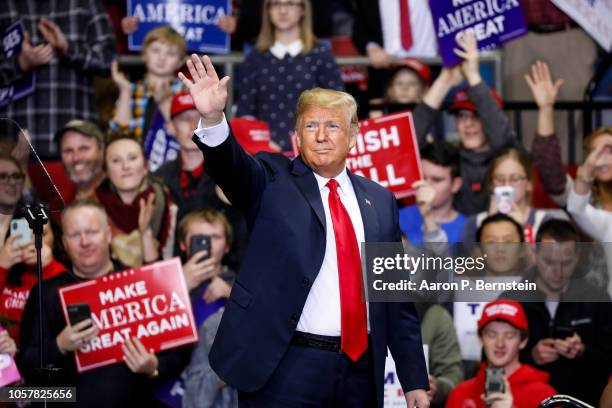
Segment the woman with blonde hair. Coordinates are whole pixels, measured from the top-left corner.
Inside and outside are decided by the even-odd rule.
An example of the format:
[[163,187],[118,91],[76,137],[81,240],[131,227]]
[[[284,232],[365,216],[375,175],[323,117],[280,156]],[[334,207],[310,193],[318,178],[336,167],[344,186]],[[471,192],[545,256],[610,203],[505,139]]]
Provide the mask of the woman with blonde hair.
[[462,236],[462,243],[473,243],[476,238],[476,231],[484,219],[499,212],[508,215],[524,228],[525,243],[533,243],[539,226],[549,218],[567,218],[559,211],[558,216],[555,212],[542,209],[536,209],[532,207],[532,199],[533,187],[531,165],[531,161],[527,153],[516,148],[510,148],[498,155],[491,163],[488,175],[489,211],[479,213],[467,219]]
[[316,39],[312,31],[312,12],[309,0],[264,0],[263,4],[261,29],[257,40],[256,47],[241,65],[240,72],[241,77],[237,111],[237,116],[246,116],[265,121],[270,125],[272,139],[284,150],[291,150],[290,134],[294,125],[294,109],[301,91],[317,87],[343,90],[340,71],[328,47]]

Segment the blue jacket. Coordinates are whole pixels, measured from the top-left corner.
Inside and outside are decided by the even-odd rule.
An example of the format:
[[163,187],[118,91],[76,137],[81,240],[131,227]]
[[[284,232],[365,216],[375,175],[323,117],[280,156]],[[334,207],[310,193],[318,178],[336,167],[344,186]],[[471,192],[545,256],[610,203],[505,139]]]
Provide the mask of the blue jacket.
[[[280,154],[261,153],[254,157],[246,154],[231,134],[221,145],[214,147],[204,146],[195,135],[194,140],[204,154],[205,170],[222,189],[230,201],[246,215],[250,236],[240,269],[210,354],[211,365],[220,377],[234,388],[247,392],[253,392],[263,387],[274,371],[289,346],[311,287],[320,269],[325,253],[326,228],[324,210],[317,183],[312,171],[300,157],[292,161]],[[428,389],[428,380],[422,346],[419,323],[414,306],[410,303],[369,303],[371,342],[378,403],[382,406],[385,357],[389,347],[397,366],[398,376],[405,392],[415,389]],[[399,242],[400,238],[396,201],[391,193],[374,182],[349,173],[361,212],[367,242]]]

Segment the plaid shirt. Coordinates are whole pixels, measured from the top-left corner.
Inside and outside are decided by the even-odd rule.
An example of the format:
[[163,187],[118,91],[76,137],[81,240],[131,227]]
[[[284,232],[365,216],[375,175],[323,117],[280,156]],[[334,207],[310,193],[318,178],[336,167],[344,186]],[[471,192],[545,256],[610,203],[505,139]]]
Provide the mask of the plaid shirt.
[[[117,131],[123,128],[127,128],[133,131],[135,136],[143,139],[146,135],[145,130],[145,115],[149,101],[153,96],[153,92],[143,79],[132,84],[131,112],[132,116],[130,124],[126,126],[113,120],[109,121],[109,126],[112,130]],[[177,77],[172,83],[170,88],[173,95],[174,95],[180,92],[184,89],[182,82]]]
[[[22,127],[29,129],[33,144],[40,156],[45,159],[56,159],[59,155],[58,148],[53,140],[55,132],[68,121],[76,118],[97,121],[98,117],[92,84],[93,76],[98,73],[107,77],[111,62],[115,55],[114,38],[109,18],[103,8],[100,0],[0,0],[0,34],[13,23],[21,18],[25,29],[30,35],[32,45],[46,42],[37,27],[41,17],[54,21],[64,34],[69,44],[67,54],[60,58],[56,53],[50,63],[36,68],[36,87],[34,93],[15,101],[10,105],[0,109],[0,117],[8,117],[14,120]],[[7,57],[0,48],[0,86],[8,86],[24,76],[17,62],[17,56]]]
[[572,19],[556,6],[549,0],[522,0],[520,1],[525,18],[529,25],[557,25],[566,24],[572,22]]

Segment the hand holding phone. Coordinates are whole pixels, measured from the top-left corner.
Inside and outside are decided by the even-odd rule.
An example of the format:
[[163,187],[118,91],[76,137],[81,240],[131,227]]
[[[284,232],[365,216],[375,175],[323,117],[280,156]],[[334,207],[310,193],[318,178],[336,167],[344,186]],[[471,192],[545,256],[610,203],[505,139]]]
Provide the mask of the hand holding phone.
[[498,186],[494,188],[494,199],[497,206],[498,211],[503,214],[507,214],[511,212],[514,206],[515,198],[515,192],[513,186]]
[[203,234],[197,234],[192,236],[190,240],[189,255],[191,257],[196,253],[200,251],[206,251],[206,255],[201,257],[197,262],[201,262],[211,257],[211,236]]
[[19,235],[20,237],[14,241],[14,244],[19,245],[25,245],[29,244],[33,242],[33,235],[28,223],[25,218],[20,218],[11,220],[10,225],[10,235],[12,236]]
[[493,393],[505,393],[504,369],[499,367],[487,367],[485,374],[485,396],[488,396]]
[[89,305],[85,303],[76,303],[67,305],[67,310],[69,318],[70,325],[74,326],[83,321],[87,319],[91,319],[91,310]]

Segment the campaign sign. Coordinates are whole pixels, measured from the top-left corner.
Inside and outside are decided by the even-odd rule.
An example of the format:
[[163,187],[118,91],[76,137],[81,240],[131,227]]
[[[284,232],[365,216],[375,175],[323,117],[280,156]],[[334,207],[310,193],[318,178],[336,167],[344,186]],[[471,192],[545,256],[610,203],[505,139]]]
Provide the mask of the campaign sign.
[[[15,362],[13,358],[10,354],[6,353],[2,353],[0,356],[0,388],[18,381],[22,378],[21,377]],[[5,330],[1,325],[0,327],[0,333]]]
[[149,165],[149,172],[155,172],[164,162],[175,160],[178,156],[180,149],[180,145],[173,135],[168,132],[165,127],[165,119],[161,113],[157,111],[154,116],[149,129],[146,135],[143,143],[146,157]]
[[141,51],[144,39],[149,31],[160,26],[170,26],[180,33],[186,41],[188,50],[199,52],[224,53],[229,53],[230,39],[229,34],[222,32],[217,24],[220,17],[231,15],[231,0],[127,0],[127,15],[137,17],[139,22],[137,31],[128,36],[128,48],[132,51]]
[[124,361],[121,346],[129,337],[138,337],[146,349],[157,352],[196,342],[198,338],[189,296],[182,272],[181,264],[178,258],[174,258],[141,267],[113,273],[99,278],[64,287],[59,290],[64,316],[68,323],[67,305],[85,303],[90,306],[93,321],[100,329],[98,336],[93,339],[75,352],[77,370],[81,372]]
[[519,0],[430,0],[429,2],[443,65],[448,67],[456,65],[461,62],[461,58],[454,53],[453,49],[458,47],[455,39],[465,31],[472,31],[477,39],[479,51],[496,48],[502,44],[527,33],[527,27]]
[[[32,72],[23,76],[19,81],[8,87],[4,87],[0,88],[0,108],[8,105],[14,101],[30,94],[34,91],[35,85],[35,74]],[[5,58],[11,58],[20,54],[21,50],[21,46],[24,36],[24,29],[22,21],[18,20],[4,31],[2,39],[2,48]]]
[[349,153],[347,160],[347,166],[354,173],[373,180],[393,192],[398,199],[414,194],[415,190],[410,186],[416,181],[422,179],[422,173],[419,150],[411,112],[403,112],[395,114],[387,115],[375,119],[365,120],[359,123],[360,131],[357,137],[356,145]]
[[[383,408],[403,408],[407,407],[405,394],[399,381],[395,363],[389,350],[388,349],[385,365],[384,390],[384,399]],[[423,343],[423,348],[427,371],[429,374],[429,345]]]
[[581,26],[590,36],[598,42],[601,47],[605,49],[608,53],[612,52],[612,24],[609,23],[612,21],[612,2],[605,0],[552,0],[550,1],[562,10]]

